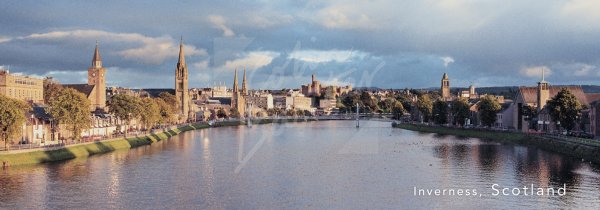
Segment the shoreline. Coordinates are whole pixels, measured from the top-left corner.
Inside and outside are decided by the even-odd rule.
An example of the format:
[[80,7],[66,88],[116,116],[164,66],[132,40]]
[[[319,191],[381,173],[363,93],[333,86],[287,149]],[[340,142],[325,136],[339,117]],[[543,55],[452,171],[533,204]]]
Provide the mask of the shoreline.
[[420,132],[433,133],[466,137],[486,139],[503,143],[510,143],[527,146],[534,146],[540,149],[561,154],[591,162],[600,166],[600,142],[587,142],[550,137],[546,136],[531,135],[523,133],[486,130],[467,129],[461,128],[441,127],[424,125],[420,125],[400,123],[401,124],[395,124],[391,127]]
[[[185,125],[159,133],[149,134],[142,136],[134,136],[126,138],[123,137],[101,141],[79,144],[67,145],[60,148],[41,148],[33,149],[28,151],[11,153],[0,154],[0,166],[3,168],[14,166],[33,165],[61,161],[107,153],[118,150],[129,149],[152,144],[161,141],[166,140],[181,133],[188,131],[210,128],[247,125],[245,121],[237,120],[239,121],[228,121],[216,122],[211,127],[206,123],[200,123]],[[305,122],[314,121],[337,120],[342,119],[334,119],[296,118],[294,119],[261,119],[252,121],[253,124],[285,123],[290,122]]]

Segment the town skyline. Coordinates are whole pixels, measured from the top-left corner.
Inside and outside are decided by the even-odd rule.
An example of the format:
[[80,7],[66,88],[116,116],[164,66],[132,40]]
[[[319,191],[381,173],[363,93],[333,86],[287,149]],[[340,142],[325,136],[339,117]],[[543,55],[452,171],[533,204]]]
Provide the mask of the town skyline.
[[[224,82],[230,87],[230,76],[235,67],[247,66],[249,86],[258,89],[276,89],[296,87],[304,83],[306,77],[314,74],[325,83],[354,82],[354,87],[375,86],[382,88],[430,88],[438,85],[429,78],[437,78],[446,71],[453,80],[454,86],[516,86],[528,84],[539,79],[539,69],[548,69],[547,79],[557,85],[571,85],[596,84],[600,82],[598,51],[600,44],[596,39],[600,33],[593,8],[596,3],[588,1],[514,2],[508,5],[500,1],[473,2],[457,0],[426,3],[372,2],[360,2],[350,5],[338,1],[281,3],[256,1],[205,3],[190,2],[160,3],[149,5],[130,2],[99,4],[87,2],[76,5],[60,2],[44,2],[22,1],[18,3],[7,3],[0,7],[1,24],[6,30],[0,34],[0,65],[9,66],[13,72],[22,72],[26,75],[52,76],[64,83],[81,83],[94,42],[98,40],[104,52],[108,72],[107,85],[137,88],[168,88],[168,84],[156,79],[171,75],[172,62],[176,62],[178,40],[183,34],[190,70],[190,86],[197,87],[209,86],[215,82]],[[376,85],[358,84],[365,73],[372,75]],[[265,81],[271,75],[276,75],[282,82]],[[89,10],[98,11],[92,18],[88,14]],[[165,13],[171,14],[166,18],[154,17]],[[429,16],[412,15],[411,10]]]

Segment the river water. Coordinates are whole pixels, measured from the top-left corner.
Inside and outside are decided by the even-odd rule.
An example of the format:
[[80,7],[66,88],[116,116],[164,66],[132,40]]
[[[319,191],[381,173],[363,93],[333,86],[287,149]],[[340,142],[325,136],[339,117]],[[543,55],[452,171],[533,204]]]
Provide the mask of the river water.
[[[498,143],[484,140],[415,132],[391,127],[389,122],[364,121],[358,129],[352,121],[322,121],[316,122],[256,125],[252,127],[221,127],[187,132],[152,145],[57,163],[0,170],[0,209],[70,209],[74,208],[158,209],[316,209],[461,208],[465,209],[500,208],[506,209],[525,208],[600,208],[600,168],[584,161],[530,147]],[[566,188],[564,195],[532,195],[522,187]],[[447,190],[444,195],[426,194],[436,189]],[[501,194],[505,186],[510,195],[494,195],[497,188]],[[516,196],[509,192],[521,187],[520,194]],[[457,195],[459,189],[463,191],[462,196]]]

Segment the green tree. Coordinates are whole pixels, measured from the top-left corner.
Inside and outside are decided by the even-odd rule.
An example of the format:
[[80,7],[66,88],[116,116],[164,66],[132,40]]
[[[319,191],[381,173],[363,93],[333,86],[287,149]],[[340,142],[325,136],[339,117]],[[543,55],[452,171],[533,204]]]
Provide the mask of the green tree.
[[423,121],[428,122],[431,117],[432,114],[433,104],[429,95],[427,94],[422,94],[422,95],[418,97],[417,104],[417,109],[420,111],[423,118]]
[[155,100],[151,98],[144,98],[139,102],[141,102],[141,106],[140,119],[142,123],[146,129],[154,127],[155,124],[158,123],[161,117],[161,111],[159,106]]
[[483,125],[490,127],[496,122],[497,118],[497,113],[501,110],[501,106],[498,102],[495,97],[490,95],[485,95],[487,96],[482,97],[478,105],[478,110],[480,118],[481,121]]
[[131,123],[131,120],[136,119],[140,116],[143,111],[142,103],[140,98],[133,96],[122,94],[117,94],[112,97],[109,106],[109,112],[117,117],[122,120],[125,120],[126,124],[125,135],[126,137]]
[[4,143],[5,149],[8,150],[12,142],[10,139],[18,136],[21,132],[22,126],[26,119],[26,114],[30,107],[25,103],[19,100],[10,98],[0,94],[0,136]]
[[396,100],[394,98],[388,97],[381,101],[379,106],[383,109],[383,111],[387,113],[391,113],[396,103]]
[[343,97],[342,102],[344,108],[345,106],[345,110],[342,111],[353,112],[356,110],[357,103],[359,106],[363,106],[362,103],[362,101],[360,99],[360,95],[357,94],[359,93],[354,92],[350,92]]
[[59,91],[63,89],[62,85],[55,80],[50,77],[48,77],[44,79],[43,84],[43,90],[44,88],[43,94],[44,102],[45,104],[49,104],[50,100],[57,95]]
[[461,98],[460,99],[454,100],[451,104],[451,115],[452,113],[454,123],[461,126],[465,125],[466,121],[466,119],[468,119],[470,111],[469,105],[467,99]]
[[166,104],[170,106],[171,110],[171,113],[175,114],[179,114],[179,105],[180,103],[177,97],[167,92],[162,92],[159,94],[159,98],[161,98]]
[[73,133],[73,140],[79,140],[82,131],[90,127],[91,121],[90,102],[85,95],[72,88],[64,88],[57,93],[57,95],[50,99],[49,106],[46,111],[54,120],[59,125],[63,124]]
[[225,118],[227,117],[227,113],[224,111],[226,110],[220,109],[216,112],[218,113],[216,114],[218,118]]
[[172,122],[173,118],[174,110],[173,112],[172,106],[171,106],[165,102],[162,98],[154,98],[154,100],[157,105],[159,109],[159,116],[158,123],[161,124],[167,124]]
[[446,124],[448,121],[448,105],[445,101],[441,100],[437,100],[433,105],[432,110],[432,112],[434,123],[441,125],[442,124]]
[[394,104],[394,106],[392,108],[392,112],[395,118],[396,119],[400,119],[400,118],[403,114],[405,111],[404,107],[402,103],[398,101],[397,100]]
[[568,89],[562,88],[549,102],[548,100],[547,106],[550,115],[553,121],[560,122],[560,126],[564,128],[569,132],[574,128],[577,122],[577,118],[580,114],[582,107],[581,103],[577,99]]
[[375,112],[379,110],[376,99],[373,98],[368,92],[369,91],[363,91],[360,96],[360,101],[361,101],[363,106],[361,107],[363,111],[364,112],[368,113]]

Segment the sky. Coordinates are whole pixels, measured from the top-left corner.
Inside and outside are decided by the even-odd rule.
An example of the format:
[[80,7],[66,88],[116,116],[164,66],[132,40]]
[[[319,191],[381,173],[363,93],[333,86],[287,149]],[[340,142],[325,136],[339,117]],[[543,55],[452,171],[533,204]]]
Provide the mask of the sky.
[[247,70],[250,89],[268,89],[297,88],[302,84],[309,83],[313,73],[321,83],[340,85],[350,84],[356,87],[407,88],[437,87],[444,72],[448,73],[452,86],[461,87],[472,85],[483,87],[520,85],[531,86],[541,79],[542,69],[550,84],[600,84],[600,1],[592,0],[401,0],[321,1],[284,0],[204,1],[110,0],[104,1],[21,0],[1,2],[0,7],[0,68],[9,69],[13,73],[43,77],[52,76],[64,84],[85,83],[95,45],[98,40],[104,66],[107,70],[107,85],[134,88],[172,88],[180,41],[183,37],[190,87],[209,87],[220,83],[232,87],[234,70]]

